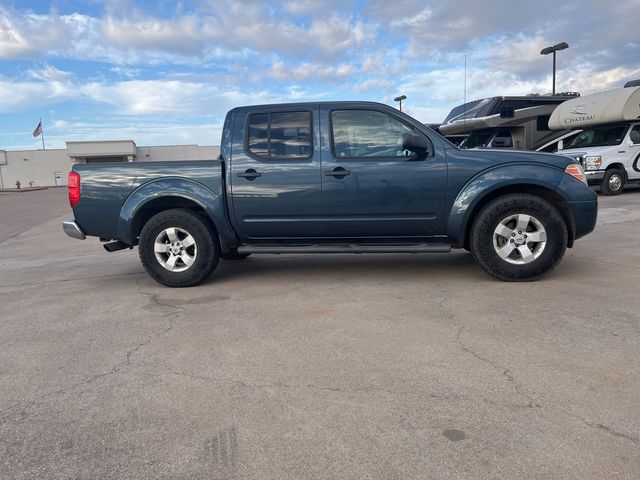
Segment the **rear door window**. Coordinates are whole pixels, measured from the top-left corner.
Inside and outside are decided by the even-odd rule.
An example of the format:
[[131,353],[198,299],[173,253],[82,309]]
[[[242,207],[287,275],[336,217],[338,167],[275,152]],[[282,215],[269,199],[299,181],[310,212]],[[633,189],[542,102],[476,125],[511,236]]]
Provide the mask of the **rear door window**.
[[253,114],[249,115],[247,142],[247,149],[252,155],[266,159],[309,159],[312,153],[311,134],[311,113],[307,111],[275,112]]

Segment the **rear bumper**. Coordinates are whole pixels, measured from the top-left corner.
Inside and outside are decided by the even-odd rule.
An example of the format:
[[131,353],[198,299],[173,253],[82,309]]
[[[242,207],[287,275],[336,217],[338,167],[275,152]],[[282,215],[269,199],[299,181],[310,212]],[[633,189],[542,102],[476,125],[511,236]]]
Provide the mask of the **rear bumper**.
[[62,226],[63,226],[63,230],[68,236],[73,238],[83,240],[87,238],[85,234],[74,220],[64,220]]

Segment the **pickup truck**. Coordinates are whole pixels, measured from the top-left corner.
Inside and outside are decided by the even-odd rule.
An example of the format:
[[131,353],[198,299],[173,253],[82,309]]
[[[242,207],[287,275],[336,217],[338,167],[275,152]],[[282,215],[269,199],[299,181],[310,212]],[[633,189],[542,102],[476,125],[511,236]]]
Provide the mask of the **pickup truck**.
[[449,252],[453,248],[466,248],[484,270],[497,279],[508,281],[532,281],[551,271],[577,239],[594,230],[597,214],[597,196],[587,185],[583,169],[574,159],[550,154],[505,150],[461,150],[415,119],[389,106],[371,102],[323,102],[239,107],[228,112],[223,127],[220,156],[216,161],[135,162],[124,164],[75,164],[69,176],[69,198],[75,219],[63,221],[63,230],[73,238],[100,237],[107,252],[138,246],[140,259],[147,272],[159,283],[173,287],[193,286],[207,279],[221,259],[240,260],[251,254],[318,253],[410,253]]

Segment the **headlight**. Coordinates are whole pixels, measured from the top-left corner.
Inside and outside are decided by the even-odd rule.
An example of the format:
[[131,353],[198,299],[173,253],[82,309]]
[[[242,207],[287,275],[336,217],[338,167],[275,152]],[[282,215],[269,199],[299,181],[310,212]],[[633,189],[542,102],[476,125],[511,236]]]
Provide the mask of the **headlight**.
[[587,185],[587,181],[586,176],[583,169],[581,165],[577,163],[573,163],[568,165],[565,169],[565,173],[570,175]]
[[586,156],[584,164],[585,170],[589,171],[590,170],[598,170],[602,164],[602,160],[601,156]]

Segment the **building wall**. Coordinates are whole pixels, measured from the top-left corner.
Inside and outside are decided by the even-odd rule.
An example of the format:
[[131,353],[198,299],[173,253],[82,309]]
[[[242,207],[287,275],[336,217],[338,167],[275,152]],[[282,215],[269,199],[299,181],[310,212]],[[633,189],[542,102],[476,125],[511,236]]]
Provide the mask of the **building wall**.
[[[29,187],[29,182],[33,182],[33,186],[55,186],[55,172],[61,172],[62,185],[67,185],[67,176],[75,161],[77,152],[72,149],[29,150],[17,151],[0,151],[0,189],[7,189],[16,188],[15,184],[18,179],[21,183],[23,188]],[[173,146],[151,146],[135,147],[136,154],[129,157],[136,161],[213,160],[218,157],[220,149],[216,146],[180,145]],[[111,152],[101,150],[101,145],[106,142],[95,142],[94,146],[83,145],[83,154],[94,154],[97,159]],[[78,161],[84,162],[86,158]]]
[[110,141],[70,141],[66,142],[67,152],[70,157],[79,158],[90,156],[94,154],[98,154],[102,156],[134,156],[136,153],[136,146],[133,140],[114,140]]
[[172,146],[141,146],[136,148],[136,157],[135,161],[161,161],[184,160],[196,161],[197,160],[214,160],[220,155],[220,148],[216,146],[180,145]]
[[16,188],[16,181],[20,181],[23,188],[29,187],[29,182],[33,182],[33,186],[55,186],[54,172],[60,172],[62,177],[62,184],[67,185],[67,176],[72,167],[73,163],[67,155],[66,149],[55,149],[51,150],[0,151],[0,170],[1,182],[0,189]]

